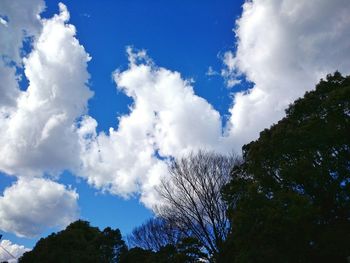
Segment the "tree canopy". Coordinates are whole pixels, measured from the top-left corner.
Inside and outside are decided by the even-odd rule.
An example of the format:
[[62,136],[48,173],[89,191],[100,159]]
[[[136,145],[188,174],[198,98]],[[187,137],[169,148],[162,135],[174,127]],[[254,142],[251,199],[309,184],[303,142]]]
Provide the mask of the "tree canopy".
[[122,255],[120,263],[135,263],[139,262],[146,263],[190,263],[201,262],[201,260],[205,258],[206,254],[202,250],[202,246],[199,241],[195,238],[183,238],[175,244],[168,244],[160,247],[158,251],[147,250],[137,247],[132,248]]
[[236,262],[345,262],[346,257],[350,255],[349,241],[350,237],[350,77],[344,77],[338,71],[333,75],[328,75],[326,80],[321,80],[314,91],[307,92],[304,97],[297,100],[286,109],[286,117],[270,128],[261,132],[259,139],[243,146],[243,163],[234,167],[230,184],[225,188],[225,197],[229,205],[232,230],[228,241],[231,245],[230,249]]
[[126,246],[118,229],[114,230],[108,227],[101,231],[95,227],[91,227],[88,221],[79,220],[73,223],[72,223],[64,230],[60,232],[51,234],[46,238],[40,239],[33,249],[32,251],[27,252],[19,259],[19,263],[36,263],[40,262],[61,263],[106,263],[119,262],[120,254],[126,250]]

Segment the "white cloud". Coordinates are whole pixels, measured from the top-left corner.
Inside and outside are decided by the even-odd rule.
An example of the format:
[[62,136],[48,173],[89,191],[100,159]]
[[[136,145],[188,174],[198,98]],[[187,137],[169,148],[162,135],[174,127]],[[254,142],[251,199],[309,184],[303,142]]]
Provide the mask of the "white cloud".
[[[87,71],[87,62],[91,59],[75,37],[76,32],[75,27],[66,23],[69,18],[69,13],[64,5],[60,3],[60,14],[48,20],[42,20],[42,30],[34,44],[33,50],[24,61],[25,74],[29,81],[29,86],[27,90],[20,93],[16,99],[16,104],[10,108],[5,108],[0,116],[0,157],[0,170],[8,174],[13,174],[19,176],[39,176],[44,173],[57,174],[64,169],[74,169],[79,163],[79,151],[78,136],[75,131],[76,119],[86,112],[87,102],[92,93],[87,86],[89,75]],[[9,96],[15,97],[12,93],[17,92],[15,86]],[[13,86],[17,83],[12,78]],[[7,68],[8,72],[14,69]]]
[[226,52],[223,57],[223,62],[225,66],[226,67],[221,70],[221,76],[225,79],[225,83],[227,87],[227,88],[231,88],[235,86],[236,85],[240,84],[240,80],[238,80],[236,76],[237,72],[235,67],[236,61],[236,60],[233,53],[231,52]]
[[43,0],[20,0],[16,1],[8,0],[2,0],[0,7],[0,80],[0,115],[4,114],[4,107],[13,107],[19,94],[19,88],[17,82],[18,76],[16,76],[16,67],[22,67],[21,52],[23,45],[24,38],[36,37],[41,28],[39,14],[45,6]]
[[41,178],[22,178],[10,187],[6,188],[0,200],[0,229],[4,231],[14,233],[19,236],[30,237],[36,236],[49,227],[63,227],[77,218],[78,211],[77,204],[78,195],[75,190],[66,187],[50,180]]
[[0,262],[2,262],[6,261],[10,263],[16,263],[18,258],[22,256],[25,252],[29,251],[29,249],[21,245],[15,244],[8,240],[1,240],[0,243]]
[[312,89],[321,77],[338,70],[344,74],[350,74],[350,2],[346,0],[325,1],[309,0],[296,1],[292,0],[255,0],[247,1],[243,6],[243,15],[236,21],[237,25],[235,31],[238,42],[236,54],[229,52],[223,57],[226,68],[222,71],[229,83],[242,74],[250,81],[255,83],[254,88],[249,91],[236,94],[233,107],[230,111],[232,115],[230,122],[231,128],[231,135],[234,141],[240,141],[242,145],[257,137],[259,131],[275,122],[284,115],[284,109],[294,100],[302,95],[308,90]]
[[212,68],[214,67],[209,66],[207,71],[206,74],[206,75],[210,77],[213,76],[219,75],[219,73]]
[[0,49],[1,55],[12,61],[16,62],[18,65],[21,64],[21,50],[23,46],[23,42],[26,37],[38,36],[42,27],[39,14],[44,10],[45,4],[43,0],[2,0],[1,3],[0,10],[1,24],[4,26],[0,26],[0,39],[3,39],[0,43]]
[[18,76],[16,76],[16,69],[13,65],[13,67],[8,66],[4,60],[0,58],[0,80],[1,78],[0,87],[0,118],[4,118],[3,117],[2,115],[6,115],[6,111],[7,112],[14,109],[13,108],[20,93],[19,87],[18,84]]
[[101,133],[97,135],[95,131],[96,121],[90,118],[84,120],[80,133],[82,138],[89,138],[81,141],[85,145],[85,151],[82,156],[83,166],[81,173],[92,184],[99,188],[106,189],[113,193],[126,196],[131,193],[140,191],[142,200],[149,206],[154,198],[153,185],[158,183],[160,174],[166,174],[166,162],[158,159],[157,154],[164,158],[171,156],[180,156],[194,150],[202,148],[226,151],[226,146],[223,141],[220,114],[205,100],[195,95],[189,81],[183,80],[178,72],[173,72],[161,67],[156,67],[143,51],[133,53],[129,47],[128,51],[130,64],[128,69],[122,72],[117,71],[114,76],[118,88],[134,100],[130,114],[120,117],[117,129],[110,128],[109,134]]
[[[86,112],[87,102],[92,93],[87,86],[89,75],[87,71],[87,62],[91,59],[75,37],[76,31],[74,26],[67,24],[69,17],[67,9],[63,4],[59,4],[60,14],[48,19],[40,19],[39,14],[43,7],[43,1],[2,1],[0,14],[8,19],[7,26],[0,29],[8,30],[6,38],[1,38],[0,53],[0,76],[4,82],[1,88],[0,111],[0,171],[18,177],[18,182],[10,187],[6,188],[0,200],[0,229],[21,236],[34,236],[53,226],[63,226],[70,222],[77,217],[77,193],[73,190],[49,180],[37,178],[46,174],[57,175],[64,169],[76,169],[79,165],[79,137],[76,131],[77,120]],[[33,48],[29,55],[22,60],[20,51],[24,37],[34,35]],[[27,91],[20,91],[18,87],[19,76],[15,76],[16,67],[22,67],[29,82]]]

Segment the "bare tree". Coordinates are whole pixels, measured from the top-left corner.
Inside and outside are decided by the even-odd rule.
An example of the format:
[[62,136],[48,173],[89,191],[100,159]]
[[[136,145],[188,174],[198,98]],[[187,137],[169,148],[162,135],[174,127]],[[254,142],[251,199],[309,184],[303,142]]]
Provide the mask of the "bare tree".
[[160,218],[152,218],[145,223],[138,227],[134,228],[131,234],[127,238],[129,246],[134,247],[139,247],[147,250],[158,251],[163,247],[167,245],[175,245],[184,237],[183,233],[174,227],[170,226],[164,219]]
[[228,234],[230,225],[226,213],[227,207],[222,198],[221,191],[222,187],[229,182],[231,169],[239,160],[233,155],[227,156],[211,152],[200,151],[197,153],[192,153],[186,157],[172,162],[169,167],[170,177],[163,180],[157,190],[163,200],[164,205],[160,206],[156,208],[157,214],[171,224],[182,230],[185,234],[190,235],[198,239],[211,257],[215,257],[221,251],[223,243]]

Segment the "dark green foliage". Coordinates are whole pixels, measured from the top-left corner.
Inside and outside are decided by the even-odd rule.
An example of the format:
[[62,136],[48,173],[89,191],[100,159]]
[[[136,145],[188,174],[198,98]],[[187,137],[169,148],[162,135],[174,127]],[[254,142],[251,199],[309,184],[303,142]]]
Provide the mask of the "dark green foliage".
[[203,251],[202,246],[199,241],[195,238],[191,237],[186,237],[188,238],[184,238],[176,245],[177,251],[177,258],[179,263],[182,262],[198,262],[199,259],[205,259],[207,255]]
[[65,230],[64,230],[56,234],[54,233],[47,237],[40,239],[32,251],[26,253],[19,259],[19,263],[37,263],[41,262],[60,263],[107,263],[118,262],[119,256],[126,248],[125,244],[121,237],[121,234],[119,230],[113,230],[108,227],[101,232],[98,228],[90,226],[88,222],[79,220],[69,225]]
[[150,259],[152,259],[154,252],[150,250],[146,250],[138,247],[136,247],[127,251],[123,254],[122,254],[120,262],[123,263],[134,263],[139,262],[146,263],[150,263]]
[[205,258],[206,254],[201,251],[201,246],[196,238],[185,238],[175,245],[170,244],[163,246],[156,252],[150,250],[146,250],[138,247],[133,248],[121,256],[121,263],[134,263],[138,262],[147,263],[191,263],[200,262],[199,259]]
[[286,117],[270,128],[260,133],[259,139],[243,147],[243,163],[233,169],[232,180],[223,193],[228,202],[232,229],[226,244],[226,254],[231,254],[231,262],[346,262],[346,257],[350,255],[350,105],[350,77],[343,77],[337,72],[333,75],[328,75],[326,81],[322,80],[316,87],[315,91],[307,92],[304,97],[295,101],[286,111]]
[[100,254],[100,261],[98,262],[119,262],[120,253],[121,254],[127,250],[125,243],[122,239],[121,233],[120,233],[119,229],[114,230],[109,227],[107,227],[102,231],[100,236],[97,240],[97,247],[99,248]]

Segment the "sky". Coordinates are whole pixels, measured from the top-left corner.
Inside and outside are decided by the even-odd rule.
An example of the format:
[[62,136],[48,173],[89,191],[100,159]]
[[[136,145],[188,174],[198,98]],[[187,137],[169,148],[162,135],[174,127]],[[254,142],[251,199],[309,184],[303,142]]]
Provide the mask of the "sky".
[[[4,235],[0,244],[17,257],[34,246],[39,238],[60,230],[78,218],[90,221],[93,226],[119,228],[124,236],[153,215],[152,209],[159,201],[155,188],[161,179],[168,177],[167,166],[170,159],[183,157],[200,149],[226,154],[233,153],[240,154],[242,145],[258,138],[259,132],[281,119],[287,106],[314,86],[323,77],[337,70],[346,75],[350,73],[350,3],[346,0],[321,0],[186,1],[154,0],[112,1],[0,0],[0,233]],[[0,260],[10,260],[9,255],[0,249]]]

